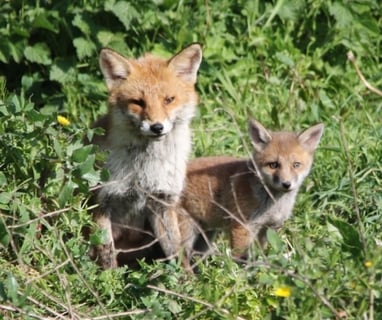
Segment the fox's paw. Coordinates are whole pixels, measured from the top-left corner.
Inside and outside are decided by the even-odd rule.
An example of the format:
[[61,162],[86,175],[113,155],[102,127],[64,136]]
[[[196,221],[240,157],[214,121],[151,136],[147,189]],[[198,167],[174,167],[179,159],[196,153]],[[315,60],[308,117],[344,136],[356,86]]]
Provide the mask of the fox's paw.
[[112,250],[112,245],[111,243],[109,244],[105,244],[92,247],[89,252],[89,255],[92,260],[96,261],[96,263],[104,269],[117,268],[118,266],[117,260],[113,248]]

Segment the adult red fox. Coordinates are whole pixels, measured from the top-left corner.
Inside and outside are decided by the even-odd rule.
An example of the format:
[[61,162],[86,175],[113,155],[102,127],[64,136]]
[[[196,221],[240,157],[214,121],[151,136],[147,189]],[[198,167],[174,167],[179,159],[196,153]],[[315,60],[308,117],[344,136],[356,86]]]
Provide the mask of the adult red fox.
[[183,244],[186,256],[190,258],[196,241],[201,233],[211,235],[211,231],[226,229],[229,233],[231,246],[235,257],[245,258],[250,245],[255,239],[261,245],[265,244],[267,228],[280,228],[286,220],[290,217],[299,188],[311,169],[314,153],[322,135],[324,128],[323,124],[318,124],[300,133],[286,132],[272,132],[266,129],[257,121],[249,120],[249,132],[254,150],[252,159],[241,159],[230,157],[209,157],[193,159],[188,165],[186,185],[178,209],[178,215]]
[[99,205],[94,214],[96,223],[106,234],[106,242],[92,248],[92,254],[103,268],[117,267],[117,262],[115,249],[128,242],[129,248],[135,244],[145,240],[144,225],[147,220],[167,257],[178,253],[180,244],[180,235],[176,213],[173,209],[178,200],[183,189],[187,163],[191,147],[190,123],[195,111],[198,98],[195,89],[197,74],[202,58],[202,52],[200,44],[192,44],[167,60],[148,55],[137,59],[128,59],[110,49],[102,49],[100,56],[100,66],[105,79],[109,95],[108,101],[109,107],[107,115],[97,121],[94,127],[102,127],[105,131],[105,135],[95,137],[92,142],[109,152],[105,166],[110,172],[110,180],[102,186],[95,196]]

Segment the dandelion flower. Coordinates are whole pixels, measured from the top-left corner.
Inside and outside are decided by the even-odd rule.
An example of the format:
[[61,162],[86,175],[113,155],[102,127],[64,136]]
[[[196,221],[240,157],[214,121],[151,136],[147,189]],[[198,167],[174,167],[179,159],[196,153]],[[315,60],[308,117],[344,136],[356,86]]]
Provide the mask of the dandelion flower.
[[66,117],[58,115],[57,117],[57,121],[60,125],[65,126],[69,126],[70,124],[70,122]]
[[274,291],[274,295],[279,297],[288,298],[291,294],[291,290],[290,288],[285,286],[283,286],[276,288]]
[[373,263],[372,262],[368,260],[369,261],[365,261],[364,263],[365,267],[369,268],[372,267]]

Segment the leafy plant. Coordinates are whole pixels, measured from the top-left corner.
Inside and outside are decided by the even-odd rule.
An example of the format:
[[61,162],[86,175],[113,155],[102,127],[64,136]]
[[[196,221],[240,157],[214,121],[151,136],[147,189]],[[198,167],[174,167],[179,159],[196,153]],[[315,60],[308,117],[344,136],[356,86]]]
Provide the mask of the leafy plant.
[[[82,0],[78,2],[21,0],[0,3],[0,170],[0,315],[7,319],[87,319],[129,318],[136,319],[304,319],[358,318],[379,319],[382,315],[381,284],[382,274],[381,233],[382,191],[382,146],[381,97],[366,88],[347,59],[347,51],[352,50],[366,78],[376,87],[381,87],[381,5],[377,0],[337,1],[260,1],[256,0],[188,1],[163,0],[155,1]],[[88,124],[106,111],[107,92],[98,66],[98,52],[101,47],[110,47],[130,57],[136,57],[147,52],[167,56],[194,41],[202,42],[204,58],[198,78],[200,98],[198,114],[193,123],[194,136],[193,156],[227,154],[246,157],[251,150],[246,128],[248,117],[254,117],[273,129],[303,129],[317,122],[325,122],[325,130],[311,173],[298,197],[293,216],[279,232],[268,232],[269,246],[263,253],[254,245],[247,265],[239,265],[232,260],[226,239],[219,237],[214,255],[197,260],[199,274],[187,276],[176,262],[141,262],[138,270],[122,269],[102,271],[88,258],[89,240],[83,237],[83,228],[92,225],[87,198],[106,174],[95,165],[103,156],[91,145],[84,146],[84,138],[95,134]]]

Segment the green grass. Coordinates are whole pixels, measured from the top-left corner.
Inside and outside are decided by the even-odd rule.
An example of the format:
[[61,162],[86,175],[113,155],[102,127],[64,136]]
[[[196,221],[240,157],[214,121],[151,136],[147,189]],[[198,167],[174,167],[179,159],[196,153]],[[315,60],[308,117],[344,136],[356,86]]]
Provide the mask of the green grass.
[[[144,2],[138,6],[135,2],[83,0],[79,2],[5,1],[0,7],[0,91],[0,319],[336,319],[378,319],[382,317],[382,117],[382,98],[365,87],[345,54],[352,49],[365,76],[376,88],[381,88],[382,8],[377,0],[341,1],[228,1],[160,1]],[[121,269],[102,271],[86,256],[90,244],[82,237],[82,227],[91,223],[87,201],[91,190],[104,175],[93,166],[100,157],[93,147],[83,147],[82,138],[94,134],[88,125],[106,110],[106,90],[98,65],[98,51],[106,45],[129,56],[137,56],[148,51],[167,56],[195,40],[204,46],[204,57],[197,84],[200,100],[198,114],[193,123],[194,138],[193,156],[225,154],[247,156],[250,148],[246,127],[248,117],[253,117],[272,129],[300,130],[318,122],[325,122],[325,131],[315,158],[313,168],[298,197],[293,216],[278,233],[269,233],[270,244],[264,254],[253,246],[248,266],[240,266],[232,261],[227,241],[222,237],[216,242],[216,254],[200,262],[198,276],[188,276],[176,262],[147,264],[143,261],[141,270]],[[286,286],[292,293],[286,298],[275,296],[274,290]],[[64,115],[72,122],[68,127],[57,124],[57,115]]]

